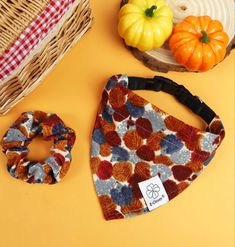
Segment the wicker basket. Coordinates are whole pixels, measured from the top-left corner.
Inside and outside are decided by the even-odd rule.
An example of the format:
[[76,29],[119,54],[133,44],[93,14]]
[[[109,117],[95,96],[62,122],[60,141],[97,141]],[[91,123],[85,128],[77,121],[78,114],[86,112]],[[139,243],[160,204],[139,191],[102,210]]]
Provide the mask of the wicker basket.
[[84,34],[87,30],[91,27],[92,19],[91,11],[89,7],[89,0],[81,0],[79,4],[72,13],[66,20],[57,32],[55,32],[41,49],[35,49],[39,51],[34,53],[24,66],[8,79],[6,81],[0,82],[0,114],[6,114],[10,109],[38,86],[42,80],[47,74],[60,60],[64,55]]

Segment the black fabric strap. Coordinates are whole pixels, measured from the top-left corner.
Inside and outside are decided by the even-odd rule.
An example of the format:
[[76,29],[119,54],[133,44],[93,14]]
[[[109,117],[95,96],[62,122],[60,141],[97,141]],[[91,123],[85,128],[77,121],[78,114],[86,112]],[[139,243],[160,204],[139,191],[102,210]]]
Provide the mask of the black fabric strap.
[[128,89],[133,90],[143,90],[162,91],[170,94],[174,96],[181,103],[186,106],[199,116],[208,124],[210,124],[213,119],[214,119],[216,115],[214,111],[208,106],[197,96],[192,95],[183,85],[180,85],[169,79],[164,77],[158,76],[156,76],[152,79],[148,79],[137,77],[129,77]]

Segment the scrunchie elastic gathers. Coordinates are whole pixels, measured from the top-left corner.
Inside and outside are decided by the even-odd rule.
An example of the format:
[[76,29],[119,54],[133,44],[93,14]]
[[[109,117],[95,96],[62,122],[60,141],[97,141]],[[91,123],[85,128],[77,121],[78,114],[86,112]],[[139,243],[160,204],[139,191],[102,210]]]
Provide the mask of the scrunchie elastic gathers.
[[[63,121],[55,114],[49,114],[39,111],[27,112],[22,114],[9,129],[4,136],[1,143],[4,152],[8,158],[7,167],[10,174],[14,177],[30,183],[37,183],[54,184],[59,182],[67,173],[71,162],[71,155],[70,153],[76,138],[75,132],[70,128],[66,127]],[[34,138],[39,135],[42,135],[44,140],[49,141],[53,140],[54,144],[50,151],[50,156],[44,161],[31,161],[27,159],[27,156],[29,151],[28,146]]]

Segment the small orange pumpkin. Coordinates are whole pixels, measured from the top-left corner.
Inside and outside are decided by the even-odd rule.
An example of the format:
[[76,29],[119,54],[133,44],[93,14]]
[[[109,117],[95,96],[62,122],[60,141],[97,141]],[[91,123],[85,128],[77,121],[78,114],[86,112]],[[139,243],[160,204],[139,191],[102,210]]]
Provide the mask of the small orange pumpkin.
[[174,28],[173,33],[170,39],[169,44],[170,48],[174,54],[176,61],[180,64],[184,66],[190,71],[206,71],[211,69],[217,64],[223,60],[226,54],[226,49],[228,45],[229,39],[228,35],[223,31],[223,25],[217,20],[213,20],[208,16],[201,16],[197,17],[193,16],[188,16],[181,22],[177,24]]

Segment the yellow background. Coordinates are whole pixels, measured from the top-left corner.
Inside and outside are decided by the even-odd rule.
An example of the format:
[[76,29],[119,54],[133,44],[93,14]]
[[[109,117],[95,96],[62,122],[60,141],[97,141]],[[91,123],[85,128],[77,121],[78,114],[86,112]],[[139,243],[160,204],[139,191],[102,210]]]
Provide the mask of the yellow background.
[[[62,182],[56,186],[38,185],[30,185],[17,180],[10,177],[6,170],[6,159],[1,152],[0,157],[0,247],[7,247],[107,247],[140,247],[144,246],[149,247],[208,247],[233,247],[234,195],[234,57],[234,52],[225,61],[210,72],[200,74],[188,73],[174,73],[162,74],[188,87],[194,94],[198,95],[208,103],[221,117],[226,128],[226,138],[209,167],[192,186],[174,200],[160,208],[146,215],[126,220],[121,220],[106,222],[103,218],[100,206],[95,193],[90,169],[89,158],[90,139],[97,109],[103,88],[108,78],[113,74],[124,73],[131,75],[150,77],[161,74],[152,71],[145,67],[126,50],[116,32],[116,18],[120,0],[107,1],[103,0],[92,0],[91,4],[95,18],[93,27],[75,48],[71,50],[51,74],[45,79],[40,87],[20,103],[8,114],[0,118],[0,137],[4,134],[12,122],[24,111],[39,109],[48,112],[54,112],[60,115],[67,124],[76,130],[78,139],[73,150],[73,160],[70,171]],[[173,99],[173,97],[163,93],[141,92],[140,94],[166,111],[197,127],[204,127],[201,121]],[[36,148],[34,144],[33,155],[37,156]]]

